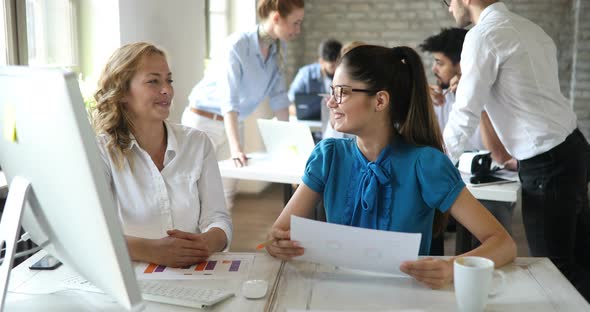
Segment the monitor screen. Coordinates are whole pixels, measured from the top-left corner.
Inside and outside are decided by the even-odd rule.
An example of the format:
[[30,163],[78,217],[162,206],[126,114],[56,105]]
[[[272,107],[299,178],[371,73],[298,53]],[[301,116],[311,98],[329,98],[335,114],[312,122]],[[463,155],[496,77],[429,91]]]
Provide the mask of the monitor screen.
[[321,115],[322,101],[324,97],[318,94],[295,94],[295,100],[294,98],[297,119],[302,120],[312,120],[321,121]]
[[126,309],[136,309],[143,304],[116,210],[116,205],[105,174],[97,145],[79,89],[75,74],[56,69],[36,69],[25,67],[0,67],[0,124],[3,128],[3,135],[0,139],[0,162],[9,184],[15,176],[25,177],[31,184],[21,223],[34,242],[40,245],[48,241],[46,250],[82,276],[113,297]]

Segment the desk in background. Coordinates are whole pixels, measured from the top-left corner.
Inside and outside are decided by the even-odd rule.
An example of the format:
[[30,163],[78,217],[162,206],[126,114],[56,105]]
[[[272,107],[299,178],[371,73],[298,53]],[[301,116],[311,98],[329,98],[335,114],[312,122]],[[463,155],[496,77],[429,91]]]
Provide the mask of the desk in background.
[[[240,179],[270,182],[288,184],[290,189],[290,184],[301,184],[305,166],[303,161],[298,163],[286,162],[274,159],[268,154],[262,152],[249,154],[251,158],[247,167],[236,168],[232,160],[223,160],[218,162],[222,177]],[[519,182],[475,187],[466,182],[467,187],[474,196],[480,200],[490,200],[510,202],[519,202],[521,186]],[[463,180],[468,181],[467,176]]]
[[[469,182],[470,178],[469,174],[461,173],[464,182],[469,190],[477,200],[482,200],[515,203],[513,213],[520,213],[521,209],[521,185],[518,180],[518,176],[516,172],[507,172],[502,175],[502,177],[518,182],[505,183],[503,184],[494,184],[483,186],[475,186]],[[457,255],[465,253],[472,249],[472,241],[473,235],[459,223],[457,221],[456,226],[455,254]]]
[[[233,161],[229,160],[223,160],[218,162],[219,167],[222,177],[229,178],[251,180],[288,184],[301,184],[305,166],[305,161],[297,162],[291,162],[272,159],[271,155],[262,152],[248,154],[251,159],[248,166],[239,168],[234,165]],[[466,182],[467,187],[472,194],[479,200],[490,200],[510,202],[519,202],[521,186],[519,182],[494,185],[480,186],[475,187]],[[463,177],[464,181],[468,181],[468,177]]]
[[273,159],[269,154],[262,152],[247,154],[250,158],[246,167],[236,167],[232,160],[223,160],[218,162],[221,176],[225,178],[229,178],[260,181],[284,184],[284,204],[286,204],[292,195],[292,184],[302,184],[302,178],[305,167],[305,161],[293,162]]
[[322,122],[318,120],[301,120],[297,119],[297,117],[293,115],[289,115],[289,121],[291,122],[295,122],[307,125],[313,133],[318,131],[321,132],[323,131]]
[[[52,271],[32,271],[27,268],[45,255],[45,251],[40,251],[12,270],[9,285],[9,290],[6,301],[5,311],[115,311],[121,311],[122,307],[115,302],[109,295],[78,290],[69,290],[60,285],[61,281],[74,273],[65,264]],[[215,280],[181,280],[176,282],[181,286],[202,283],[208,284],[201,287],[223,288],[235,291],[236,296],[226,300],[205,311],[268,311],[270,295],[258,300],[245,299],[241,294],[241,284],[244,280],[222,279]],[[247,279],[263,279],[268,281],[269,285],[268,295],[274,287],[281,265],[281,261],[274,258],[265,253],[254,253],[255,259]],[[146,301],[146,311],[195,311],[195,309]]]
[[[452,285],[442,290],[432,290],[409,278],[393,278],[348,271],[331,266],[319,265],[301,262],[289,262],[284,265],[271,305],[271,311],[284,312],[290,309],[304,310],[391,311],[456,311],[457,307],[454,291]],[[498,295],[489,299],[486,311],[501,311],[512,312],[533,311],[537,312],[554,311],[571,311],[579,312],[590,311],[590,306],[577,291],[547,258],[517,258],[515,262],[500,268],[506,275],[506,286]]]

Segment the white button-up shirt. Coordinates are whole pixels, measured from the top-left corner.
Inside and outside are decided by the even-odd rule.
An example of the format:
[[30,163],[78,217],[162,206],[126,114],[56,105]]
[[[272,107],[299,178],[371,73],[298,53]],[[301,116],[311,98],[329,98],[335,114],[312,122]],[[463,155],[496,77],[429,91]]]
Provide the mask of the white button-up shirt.
[[123,170],[118,170],[106,149],[107,138],[104,134],[98,137],[98,143],[105,165],[105,171],[111,183],[113,193],[117,201],[120,219],[126,235],[152,239],[157,239],[167,236],[166,230],[175,229],[193,233],[203,233],[214,227],[222,229],[227,237],[227,246],[230,245],[232,234],[231,219],[225,205],[221,178],[213,146],[206,134],[198,130],[182,126],[165,123],[167,131],[167,146],[165,154],[163,170],[160,172],[148,154],[133,140],[130,147],[134,165],[132,169],[125,158]]
[[576,128],[576,117],[566,98],[561,93],[558,78],[558,68],[555,45],[551,38],[537,25],[524,18],[509,12],[503,3],[495,3],[485,8],[481,14],[478,23],[467,33],[462,50],[461,61],[462,76],[456,94],[456,101],[444,132],[444,138],[447,150],[453,161],[457,160],[478,124],[482,109],[486,110],[501,141],[512,156],[520,160],[528,159],[551,149],[562,142]]
[[[450,113],[455,102],[455,95],[452,91],[443,90],[443,92],[447,92],[445,96],[445,103],[440,106],[435,105],[434,109],[441,131],[443,131],[448,121]],[[466,151],[485,150],[486,148],[483,143],[481,136],[480,128],[481,127],[477,126],[475,131],[471,138],[465,143],[464,150]]]

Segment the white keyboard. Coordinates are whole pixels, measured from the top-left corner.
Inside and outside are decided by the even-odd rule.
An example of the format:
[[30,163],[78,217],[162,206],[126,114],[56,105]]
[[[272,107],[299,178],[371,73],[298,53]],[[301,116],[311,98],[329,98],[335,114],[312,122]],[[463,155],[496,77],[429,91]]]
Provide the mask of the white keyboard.
[[[169,285],[158,281],[149,281],[139,280],[138,284],[144,300],[181,306],[197,308],[203,308],[211,306],[228,298],[234,296],[232,292],[222,289],[199,288]],[[74,289],[82,290],[86,291],[104,293],[100,289],[92,284],[88,281],[79,276],[73,276],[62,281],[64,287]]]

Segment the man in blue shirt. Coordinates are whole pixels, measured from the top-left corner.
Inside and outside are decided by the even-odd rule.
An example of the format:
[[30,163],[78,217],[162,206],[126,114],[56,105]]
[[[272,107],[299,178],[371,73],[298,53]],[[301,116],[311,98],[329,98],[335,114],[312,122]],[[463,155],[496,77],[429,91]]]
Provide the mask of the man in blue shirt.
[[306,94],[311,94],[328,93],[329,87],[331,85],[336,65],[342,46],[340,42],[334,39],[328,39],[321,42],[319,48],[319,58],[318,62],[306,65],[299,69],[297,74],[290,86],[288,93],[289,101],[294,102],[295,98],[295,94],[303,93]]
[[[332,83],[332,80],[342,46],[340,42],[334,39],[328,39],[321,42],[319,46],[319,57],[318,62],[306,65],[300,68],[292,83],[288,92],[288,99],[294,104],[296,94],[327,94]],[[329,122],[329,113],[325,114],[325,108],[321,107],[316,110],[321,110],[322,132]],[[321,139],[322,133],[318,132],[314,137],[316,141]],[[323,105],[323,100],[320,105]]]

